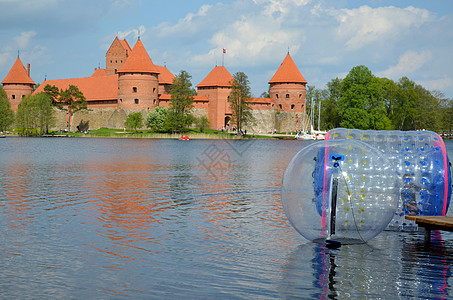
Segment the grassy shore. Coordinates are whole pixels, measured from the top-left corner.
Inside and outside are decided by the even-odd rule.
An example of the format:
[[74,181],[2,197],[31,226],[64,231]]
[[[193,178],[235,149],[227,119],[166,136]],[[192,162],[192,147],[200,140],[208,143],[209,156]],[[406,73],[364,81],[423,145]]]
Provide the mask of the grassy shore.
[[[258,135],[250,134],[243,136],[228,132],[224,132],[208,129],[201,133],[197,130],[191,128],[188,132],[181,134],[155,133],[150,130],[139,130],[137,131],[101,128],[96,130],[91,130],[87,133],[77,132],[72,132],[68,133],[57,131],[51,131],[44,137],[79,137],[88,138],[92,137],[105,138],[143,138],[166,139],[178,139],[182,136],[187,136],[191,139],[248,139],[252,138],[261,139],[291,139],[295,137],[281,133],[279,134],[262,134]],[[19,136],[20,131],[16,129],[16,130],[5,133],[8,136]],[[36,132],[33,136],[39,136]]]

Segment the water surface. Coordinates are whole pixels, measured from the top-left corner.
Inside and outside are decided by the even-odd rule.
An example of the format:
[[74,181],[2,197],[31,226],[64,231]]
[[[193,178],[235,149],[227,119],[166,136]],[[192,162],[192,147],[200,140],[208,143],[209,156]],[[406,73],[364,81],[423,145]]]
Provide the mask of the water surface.
[[[64,138],[60,139],[30,138],[5,138],[0,145],[0,298],[94,298],[98,299],[125,298],[220,298],[237,299],[304,298],[334,299],[355,298],[449,298],[452,294],[451,268],[453,253],[453,233],[435,233],[431,249],[423,246],[423,232],[407,233],[383,232],[367,244],[344,246],[337,250],[331,250],[322,245],[309,242],[295,232],[285,217],[280,200],[280,184],[283,172],[291,159],[307,142],[263,140],[242,141],[204,140],[179,141],[173,140]],[[453,158],[453,141],[446,141],[449,156]]]

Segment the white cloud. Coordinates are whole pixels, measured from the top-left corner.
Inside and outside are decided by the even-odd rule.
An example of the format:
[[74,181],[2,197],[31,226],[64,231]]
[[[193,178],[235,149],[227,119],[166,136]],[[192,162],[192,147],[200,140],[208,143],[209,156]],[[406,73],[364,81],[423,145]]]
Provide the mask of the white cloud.
[[429,90],[437,90],[441,91],[453,88],[453,78],[445,76],[444,77],[436,79],[424,81],[421,81],[420,84]]
[[[137,28],[131,29],[124,32],[118,32],[117,35],[119,39],[123,39],[127,38],[131,39],[135,41],[137,40],[139,35],[142,36],[144,35],[146,31],[146,27],[143,25],[141,25]],[[130,36],[131,34],[132,36],[132,37]],[[133,47],[133,45],[130,46]]]
[[16,45],[19,49],[23,49],[27,47],[32,37],[36,36],[36,32],[34,31],[25,31],[27,32],[23,32],[18,36],[14,37],[13,40]]
[[402,76],[407,76],[419,69],[427,63],[433,58],[431,51],[426,50],[419,53],[412,51],[408,51],[403,54],[400,58],[397,65],[391,67],[384,71],[378,73],[378,76],[392,78],[398,78]]
[[375,43],[385,44],[389,40],[397,39],[400,34],[408,29],[413,29],[418,28],[423,24],[432,18],[432,14],[428,10],[411,7],[403,8],[391,7],[384,7],[372,8],[368,6],[362,6],[356,9],[350,9],[332,10],[332,13],[339,23],[337,30],[338,37],[344,41],[344,45],[350,50],[357,50],[367,45]]

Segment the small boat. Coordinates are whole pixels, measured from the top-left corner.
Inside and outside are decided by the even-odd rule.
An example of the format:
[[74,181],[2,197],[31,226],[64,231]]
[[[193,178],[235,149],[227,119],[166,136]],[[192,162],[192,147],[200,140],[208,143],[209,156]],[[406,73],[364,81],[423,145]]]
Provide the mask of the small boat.
[[189,140],[189,137],[187,136],[182,136],[178,139],[181,140]]

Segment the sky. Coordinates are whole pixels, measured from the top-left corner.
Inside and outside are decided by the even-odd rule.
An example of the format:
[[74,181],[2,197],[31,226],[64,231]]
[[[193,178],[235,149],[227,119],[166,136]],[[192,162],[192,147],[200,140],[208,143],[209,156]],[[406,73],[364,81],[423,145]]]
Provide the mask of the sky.
[[96,67],[105,68],[105,54],[116,36],[127,39],[132,48],[139,35],[153,62],[165,66],[176,76],[182,69],[191,73],[193,87],[201,82],[215,66],[224,65],[232,75],[240,70],[248,76],[253,96],[257,97],[268,90],[268,83],[284,59],[288,51],[309,85],[322,88],[334,78],[344,78],[353,67],[365,64],[377,77],[386,77],[396,81],[405,76],[429,90],[441,91],[447,98],[453,98],[453,0],[391,0],[244,0],[221,1],[202,0],[180,1],[156,0],[0,0],[0,80],[4,79],[19,54],[24,65],[31,63],[31,77],[38,84],[46,79],[59,79],[91,76]]

